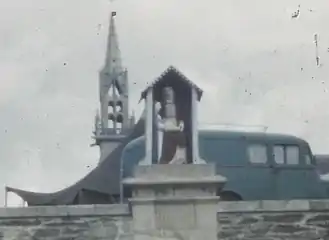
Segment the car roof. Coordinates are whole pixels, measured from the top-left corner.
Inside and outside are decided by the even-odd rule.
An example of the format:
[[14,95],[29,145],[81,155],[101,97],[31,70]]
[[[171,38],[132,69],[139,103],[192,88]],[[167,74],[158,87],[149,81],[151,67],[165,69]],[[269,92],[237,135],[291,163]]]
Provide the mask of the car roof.
[[[306,141],[300,138],[293,135],[276,133],[258,132],[235,131],[221,130],[200,130],[198,135],[202,138],[228,139],[245,139],[251,141],[263,142],[272,143],[292,144],[305,145],[309,145]],[[126,148],[131,148],[141,143],[145,139],[145,135],[135,139],[128,144],[127,144]]]

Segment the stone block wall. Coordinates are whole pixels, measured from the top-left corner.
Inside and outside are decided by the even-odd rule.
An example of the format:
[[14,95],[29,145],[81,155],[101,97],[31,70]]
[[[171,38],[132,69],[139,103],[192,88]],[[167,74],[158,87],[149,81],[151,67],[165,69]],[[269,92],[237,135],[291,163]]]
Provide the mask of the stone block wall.
[[218,239],[225,240],[237,240],[241,239],[248,240],[329,240],[329,200],[311,201],[302,200],[300,201],[266,201],[244,202],[223,202],[219,204],[218,215]]
[[[97,240],[133,240],[137,233],[132,230],[132,218],[128,205],[91,205],[89,206],[59,206],[16,208],[0,208],[0,240]],[[329,200],[311,201],[302,200],[300,201],[264,201],[242,202],[219,202],[218,207],[218,239],[223,240],[298,240],[329,240]],[[150,233],[142,233],[150,239],[173,239],[181,240],[179,237],[171,236],[167,238],[163,236],[154,236]]]
[[92,206],[58,206],[18,208],[4,208],[0,209],[0,240],[88,240],[121,240],[132,239],[131,228],[131,219],[129,210],[127,205],[94,205]]

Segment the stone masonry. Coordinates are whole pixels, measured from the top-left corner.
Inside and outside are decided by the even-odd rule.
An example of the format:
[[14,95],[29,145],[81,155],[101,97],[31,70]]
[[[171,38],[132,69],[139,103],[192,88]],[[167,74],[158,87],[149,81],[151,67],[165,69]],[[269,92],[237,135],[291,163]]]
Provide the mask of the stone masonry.
[[223,202],[219,204],[218,219],[219,230],[218,235],[218,239],[225,240],[239,240],[237,239],[252,240],[325,240],[329,239],[329,200],[311,201],[302,200],[300,201],[272,201],[238,202],[225,203]]
[[129,222],[121,218],[107,217],[63,217],[59,218],[39,218],[31,219],[33,218],[17,219],[4,219],[0,220],[0,240],[37,240],[41,239],[58,240],[69,240],[106,239],[110,240],[121,239],[128,239],[125,237],[129,237]]
[[4,208],[0,210],[0,240],[88,240],[122,240],[131,239],[130,225],[131,219],[128,206],[119,205],[95,206],[58,206],[22,208]]
[[[132,240],[134,236],[142,234],[133,231],[132,224],[132,218],[128,205],[91,205],[89,206],[57,206],[17,208],[0,208],[0,240],[97,240]],[[242,202],[220,202],[218,206],[218,239],[225,240],[236,240],[240,239],[249,240],[329,240],[329,200],[309,201],[301,200],[299,201],[264,201]],[[155,235],[151,233],[143,233],[156,240],[165,239],[169,239],[168,236]],[[170,239],[175,239],[180,240],[178,236],[171,236]]]

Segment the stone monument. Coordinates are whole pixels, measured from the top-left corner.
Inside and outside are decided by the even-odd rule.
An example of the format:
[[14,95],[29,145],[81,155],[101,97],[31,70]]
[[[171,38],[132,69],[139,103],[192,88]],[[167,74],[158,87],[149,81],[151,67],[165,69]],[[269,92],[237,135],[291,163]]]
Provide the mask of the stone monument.
[[[132,178],[123,179],[123,184],[132,188],[132,198],[129,199],[132,209],[134,228],[134,240],[163,239],[198,240],[217,240],[217,205],[219,198],[215,196],[217,191],[222,188],[227,179],[216,174],[215,165],[207,164],[199,157],[198,147],[197,110],[197,102],[201,100],[202,90],[190,81],[174,67],[169,67],[159,78],[142,93],[142,99],[146,99],[146,127],[145,131],[146,141],[146,156],[136,168]],[[158,144],[158,132],[163,132],[162,144]],[[159,113],[155,111],[155,106],[158,101],[161,106]],[[157,114],[162,117],[159,123]]]

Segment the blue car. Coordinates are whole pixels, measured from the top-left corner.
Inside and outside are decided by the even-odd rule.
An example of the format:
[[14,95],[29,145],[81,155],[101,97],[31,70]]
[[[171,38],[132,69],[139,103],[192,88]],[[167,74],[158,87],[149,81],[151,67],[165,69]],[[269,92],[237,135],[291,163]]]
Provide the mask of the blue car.
[[[199,147],[200,157],[209,163],[216,163],[217,173],[227,178],[227,182],[224,188],[218,194],[223,201],[254,200],[279,200],[302,199],[320,199],[328,196],[324,185],[319,174],[316,170],[316,162],[310,148],[308,143],[304,140],[290,135],[256,132],[221,131],[205,130],[199,131]],[[121,177],[124,178],[131,176],[134,168],[145,156],[145,137],[143,136],[134,140],[127,145],[123,151],[121,162]],[[122,194],[125,198],[130,196],[130,190],[122,188]]]

